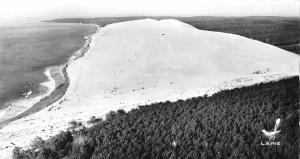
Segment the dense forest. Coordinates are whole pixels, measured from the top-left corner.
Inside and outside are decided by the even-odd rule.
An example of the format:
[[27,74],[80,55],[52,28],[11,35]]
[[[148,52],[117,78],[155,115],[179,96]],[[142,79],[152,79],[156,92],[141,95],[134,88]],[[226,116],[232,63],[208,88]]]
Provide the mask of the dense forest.
[[68,18],[51,20],[51,22],[91,23],[96,24],[103,26],[117,22],[120,22],[147,18],[158,19],[176,19],[189,24],[199,29],[213,31],[217,31],[221,32],[237,34],[243,36],[276,46],[281,48],[295,53],[300,55],[300,18],[296,17],[272,17],[268,16],[256,17],[255,16],[249,17],[209,17],[205,16],[187,17],[170,17],[166,16],[156,17],[135,16],[133,17],[110,17],[88,18]]
[[[30,150],[23,150],[19,148],[14,149],[14,159],[42,158],[57,159],[57,158],[100,159],[104,158],[111,159],[119,158],[122,159],[146,159],[151,158],[184,159],[188,158],[203,159],[211,158],[222,159],[243,159],[247,158],[254,159],[289,159],[298,158],[299,140],[298,141],[299,131],[298,127],[299,115],[299,76],[273,82],[258,84],[252,86],[233,89],[234,90],[224,90],[209,97],[205,96],[193,98],[184,101],[156,103],[149,105],[141,106],[128,112],[121,110],[108,113],[105,120],[93,117],[90,121],[96,124],[89,128],[82,128],[79,130],[75,130],[63,132],[45,141],[37,138]],[[280,142],[280,145],[261,145],[269,141],[263,134],[261,130],[265,129],[269,131],[273,130],[276,118],[280,118],[281,122],[278,128],[281,131],[274,141]],[[76,126],[73,121],[73,126]]]

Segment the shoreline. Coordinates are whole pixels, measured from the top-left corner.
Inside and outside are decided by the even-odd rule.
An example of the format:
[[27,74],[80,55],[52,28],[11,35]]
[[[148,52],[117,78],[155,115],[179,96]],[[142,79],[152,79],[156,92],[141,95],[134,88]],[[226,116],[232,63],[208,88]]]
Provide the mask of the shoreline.
[[[10,123],[14,121],[22,118],[35,113],[47,107],[56,102],[64,96],[68,88],[69,84],[69,77],[67,71],[67,67],[75,60],[82,57],[87,53],[90,48],[90,45],[93,39],[93,36],[99,32],[100,28],[101,27],[97,25],[89,24],[97,27],[96,32],[90,35],[88,35],[84,37],[85,41],[84,45],[78,50],[74,52],[72,56],[70,56],[69,61],[65,64],[58,66],[51,66],[47,68],[45,68],[46,71],[50,71],[50,77],[54,79],[55,83],[55,87],[53,91],[48,95],[44,97],[30,107],[24,111],[16,115],[17,116],[10,117],[2,121],[0,121],[0,130]],[[55,76],[54,75],[56,68],[60,71],[62,76],[61,77]],[[57,84],[58,80],[58,78],[63,78],[63,82],[59,84]],[[23,99],[26,100],[28,99]]]
[[55,90],[56,86],[56,82],[55,77],[52,72],[56,73],[59,67],[45,67],[43,71],[44,76],[46,76],[47,80],[38,84],[40,93],[36,95],[31,96],[33,89],[34,88],[29,89],[29,90],[26,94],[25,93],[23,98],[21,98],[10,101],[10,105],[6,108],[0,111],[1,113],[0,117],[1,115],[0,123],[16,116],[22,113],[37,103],[44,98],[48,96]]

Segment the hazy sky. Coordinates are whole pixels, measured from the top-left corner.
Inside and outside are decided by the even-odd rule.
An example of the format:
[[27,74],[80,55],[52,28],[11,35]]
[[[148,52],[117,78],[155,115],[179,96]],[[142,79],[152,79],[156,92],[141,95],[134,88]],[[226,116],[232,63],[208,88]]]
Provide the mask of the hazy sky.
[[85,17],[108,16],[144,15],[168,15],[187,16],[200,15],[223,16],[242,16],[259,15],[282,16],[299,16],[299,6],[300,0],[146,0],[84,0],[80,1],[76,0],[2,0],[0,8],[0,20],[4,20],[12,18],[23,18],[27,17],[34,18],[46,18],[69,17]]

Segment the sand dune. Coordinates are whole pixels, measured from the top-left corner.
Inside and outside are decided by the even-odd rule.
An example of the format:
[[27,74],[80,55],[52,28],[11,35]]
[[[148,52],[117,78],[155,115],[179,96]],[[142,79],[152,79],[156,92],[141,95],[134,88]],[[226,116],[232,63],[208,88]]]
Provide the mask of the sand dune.
[[173,101],[207,94],[209,95],[223,89],[229,89],[282,78],[298,74],[299,56],[267,44],[235,35],[223,33],[199,30],[189,25],[176,20],[160,20],[146,19],[112,24],[103,28],[93,38],[90,49],[85,56],[71,63],[67,70],[70,80],[70,86],[62,99],[42,111],[11,123],[0,131],[0,155],[6,153],[13,147],[13,143],[24,147],[36,136],[47,138],[67,128],[69,121],[74,120],[86,121],[91,115],[100,116],[110,111],[119,109],[130,110],[138,105],[169,100]]

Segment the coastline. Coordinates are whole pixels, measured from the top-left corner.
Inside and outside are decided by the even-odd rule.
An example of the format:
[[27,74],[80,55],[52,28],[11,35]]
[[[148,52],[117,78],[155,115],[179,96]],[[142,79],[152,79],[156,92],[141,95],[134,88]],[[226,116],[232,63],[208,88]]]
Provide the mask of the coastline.
[[56,71],[58,67],[47,67],[49,68],[44,68],[43,73],[45,77],[46,75],[47,80],[43,82],[39,83],[39,88],[38,88],[41,93],[32,96],[32,89],[30,89],[26,94],[25,93],[23,98],[17,99],[10,101],[10,105],[6,108],[2,110],[0,110],[1,114],[0,115],[1,116],[0,123],[16,116],[22,113],[37,103],[44,98],[48,96],[55,90],[56,86],[56,80],[52,77],[54,77],[52,72],[54,72]]
[[[82,24],[85,25],[89,25],[97,27],[96,32],[90,35],[88,35],[84,37],[85,41],[84,45],[78,50],[74,52],[67,63],[59,66],[51,66],[47,68],[45,68],[45,75],[50,76],[50,77],[55,83],[54,82],[55,87],[54,90],[53,90],[49,92],[50,94],[43,97],[39,101],[35,103],[30,107],[24,111],[12,117],[9,117],[0,122],[0,130],[10,123],[14,121],[27,116],[35,113],[49,106],[57,101],[63,97],[69,85],[69,78],[68,74],[66,70],[70,63],[71,63],[75,60],[82,57],[87,53],[90,48],[90,45],[93,39],[93,36],[99,32],[100,28],[100,26],[91,24]],[[39,96],[35,97],[33,98],[38,98]],[[26,98],[22,100],[27,100]],[[56,75],[56,74],[60,74],[61,75]],[[57,71],[59,72],[61,73],[57,73]]]

